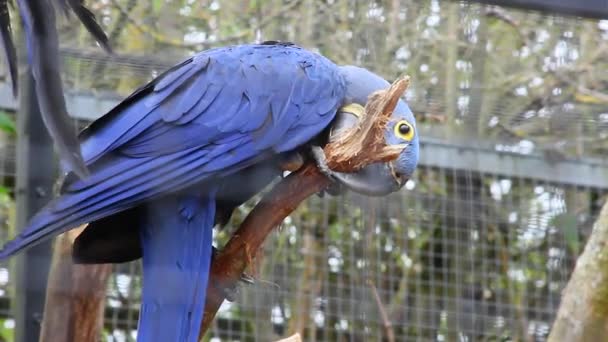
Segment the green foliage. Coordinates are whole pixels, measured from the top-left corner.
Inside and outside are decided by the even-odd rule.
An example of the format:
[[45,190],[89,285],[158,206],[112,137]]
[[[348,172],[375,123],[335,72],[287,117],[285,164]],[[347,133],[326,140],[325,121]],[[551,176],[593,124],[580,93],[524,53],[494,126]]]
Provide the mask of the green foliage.
[[564,213],[554,217],[551,223],[563,233],[566,243],[572,254],[577,255],[579,254],[581,241],[580,242],[579,231],[577,225],[577,219],[576,215],[569,213]]
[[[253,1],[173,1],[161,0],[141,1],[130,7],[132,0],[115,0],[111,6],[97,5],[109,9],[101,14],[103,22],[112,23],[122,15],[128,17],[120,27],[108,26],[108,31],[117,31],[114,45],[119,54],[142,55],[149,57],[147,65],[126,67],[132,62],[106,66],[100,71],[97,62],[67,59],[67,82],[77,71],[79,87],[117,89],[124,95],[150,78],[152,71],[162,71],[158,64],[170,65],[183,56],[216,46],[265,40],[288,40],[313,49],[342,64],[354,64],[367,67],[390,79],[404,73],[410,74],[413,80],[408,98],[423,126],[431,124],[456,132],[464,131],[467,138],[496,140],[515,148],[521,139],[532,141],[538,151],[551,148],[567,155],[593,154],[600,155],[608,150],[608,141],[597,128],[608,100],[602,84],[608,64],[602,52],[608,47],[606,29],[596,21],[564,19],[544,16],[534,13],[450,2],[400,0],[366,1],[259,0]],[[74,25],[65,29],[65,36],[79,37],[75,30],[85,30]],[[572,139],[581,133],[586,139]],[[86,43],[74,40],[72,46]],[[84,83],[82,75],[90,75]]]
[[165,2],[166,1],[160,0],[153,0],[152,3],[152,8],[154,12],[159,12],[162,7],[164,6]]
[[0,342],[13,342],[14,340],[14,321],[11,317],[7,319],[0,319]]
[[12,135],[16,134],[16,125],[14,119],[10,116],[4,111],[0,111],[0,130],[10,134]]

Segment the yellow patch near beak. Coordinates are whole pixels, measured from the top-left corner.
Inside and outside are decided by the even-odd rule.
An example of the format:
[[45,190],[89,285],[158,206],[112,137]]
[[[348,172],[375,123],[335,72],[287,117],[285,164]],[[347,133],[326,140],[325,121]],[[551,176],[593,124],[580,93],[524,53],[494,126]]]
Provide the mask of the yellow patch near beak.
[[340,108],[338,112],[343,112],[350,113],[354,115],[358,118],[361,119],[365,113],[365,109],[364,107],[360,105],[355,103],[352,103],[347,105]]

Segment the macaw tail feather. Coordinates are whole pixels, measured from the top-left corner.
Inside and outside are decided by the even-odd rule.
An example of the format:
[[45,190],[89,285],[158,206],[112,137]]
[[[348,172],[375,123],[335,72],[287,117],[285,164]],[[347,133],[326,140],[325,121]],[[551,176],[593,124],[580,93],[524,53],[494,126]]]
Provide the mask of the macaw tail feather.
[[21,14],[26,42],[28,58],[35,84],[36,92],[42,117],[45,125],[56,146],[62,161],[68,164],[74,172],[82,178],[89,174],[82,157],[79,142],[75,134],[76,130],[68,114],[65,101],[61,79],[58,35],[55,27],[56,19],[53,4],[48,0],[17,0]]
[[105,33],[97,21],[94,14],[83,4],[83,0],[55,0],[67,15],[70,9],[73,11],[87,30],[99,44],[99,45],[110,54],[112,51],[109,40]]
[[143,259],[143,290],[137,338],[138,342],[163,341],[197,342],[203,314],[212,250],[212,233],[215,211],[215,199],[208,193],[204,197],[192,195],[179,195],[163,198],[149,205],[141,231]]

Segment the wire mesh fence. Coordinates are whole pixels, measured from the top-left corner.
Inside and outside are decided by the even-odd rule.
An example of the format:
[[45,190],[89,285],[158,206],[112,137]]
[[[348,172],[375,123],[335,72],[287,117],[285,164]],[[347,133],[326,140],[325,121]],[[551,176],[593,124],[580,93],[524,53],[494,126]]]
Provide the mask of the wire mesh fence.
[[[208,6],[202,24],[211,34],[177,48],[145,22],[158,17],[160,10],[139,9],[130,1],[115,0],[98,5],[108,28],[124,25],[155,51],[173,51],[146,56],[129,50],[129,39],[118,40],[118,56],[106,56],[75,40],[63,48],[65,79],[70,99],[83,95],[114,102],[197,48],[254,40],[274,39],[293,40],[317,49],[339,62],[361,64],[390,78],[405,72],[413,75],[413,86],[407,96],[418,117],[423,142],[434,140],[451,147],[464,145],[474,154],[491,154],[509,168],[485,164],[482,158],[466,167],[430,162],[437,150],[422,146],[420,166],[403,191],[386,198],[372,199],[350,194],[338,197],[313,197],[294,212],[268,240],[250,272],[256,280],[254,285],[241,285],[233,303],[224,303],[206,339],[212,341],[273,341],[299,330],[307,341],[544,341],[547,336],[563,289],[608,192],[606,182],[585,176],[588,169],[608,170],[602,156],[608,136],[608,117],[603,96],[608,25],[603,21],[544,16],[538,13],[506,10],[498,7],[434,1],[255,1],[257,7],[244,11],[234,2],[201,1],[199,5],[182,4],[186,9],[171,26],[192,35],[192,11]],[[140,263],[117,264],[108,285],[103,341],[131,341],[135,339],[141,290]],[[0,193],[1,242],[13,235],[14,145],[11,135],[3,137],[0,162],[6,193]],[[9,264],[1,264],[0,275],[0,335],[10,341],[13,286]],[[253,206],[251,202],[238,209],[228,227],[215,231],[216,244],[220,248]],[[94,106],[96,112],[71,100],[81,127],[104,112]],[[580,177],[560,178],[563,160],[575,160],[580,169]],[[227,24],[238,19],[247,21],[242,31]],[[116,19],[129,12],[130,26]],[[443,152],[459,155],[459,146]],[[582,80],[573,85],[574,74]]]
[[[456,341],[545,340],[559,304],[560,297],[581,247],[589,232],[608,189],[586,188],[504,176],[422,167],[403,193],[382,199],[371,199],[352,195],[336,198],[313,198],[291,215],[268,241],[252,272],[256,279],[255,285],[242,285],[235,301],[222,307],[209,336],[210,340],[271,341],[294,331],[302,331],[308,340],[331,341],[353,341],[382,340],[391,334],[396,341],[423,340]],[[118,266],[110,284],[106,325],[108,334],[118,341],[134,333],[140,282],[136,264]],[[232,228],[217,234],[218,241],[222,241]]]

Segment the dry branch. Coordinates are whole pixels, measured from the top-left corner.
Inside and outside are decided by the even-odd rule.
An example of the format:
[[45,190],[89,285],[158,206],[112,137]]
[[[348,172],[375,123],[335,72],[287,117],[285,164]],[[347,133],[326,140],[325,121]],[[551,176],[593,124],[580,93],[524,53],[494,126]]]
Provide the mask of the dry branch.
[[375,285],[372,280],[368,280],[367,283],[371,290],[373,295],[380,314],[385,334],[386,338],[388,342],[395,342],[395,336],[392,324],[389,317],[386,309],[382,302],[382,301]]
[[75,265],[72,260],[72,247],[74,239],[80,234],[82,228],[72,230],[58,237],[55,243],[52,267],[48,282],[45,307],[43,317],[40,342],[90,341],[98,341],[102,333],[106,291],[106,284],[113,266],[109,264],[93,265]]
[[[309,163],[280,182],[268,193],[262,199],[249,214],[224,248],[215,257],[212,265],[203,321],[201,329],[201,338],[207,330],[225,298],[222,288],[231,288],[235,287],[246,268],[253,260],[267,236],[303,201],[310,196],[326,188],[331,182],[317,168],[314,163]],[[384,140],[385,128],[397,103],[409,84],[409,77],[405,76],[394,82],[389,89],[377,92],[371,96],[366,106],[365,114],[358,125],[327,145],[324,150],[330,169],[343,172],[352,172],[372,163],[394,160],[403,149],[403,146],[395,147],[387,146]]]
[[263,198],[249,214],[227,244],[223,250],[218,253],[214,259],[211,269],[211,280],[208,288],[201,337],[208,328],[225,297],[220,288],[232,288],[238,283],[240,276],[252,261],[261,245],[269,234],[304,200],[311,195],[324,189],[330,184],[330,180],[320,173],[314,164],[309,164],[284,179],[267,194]]

